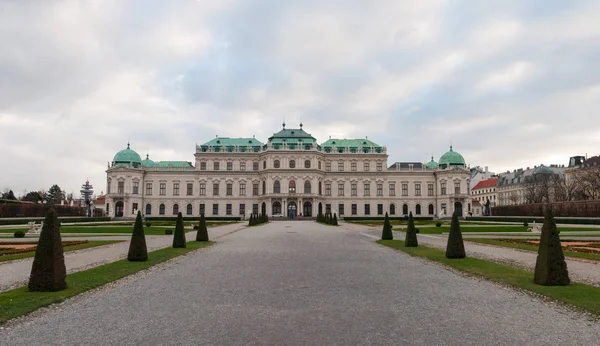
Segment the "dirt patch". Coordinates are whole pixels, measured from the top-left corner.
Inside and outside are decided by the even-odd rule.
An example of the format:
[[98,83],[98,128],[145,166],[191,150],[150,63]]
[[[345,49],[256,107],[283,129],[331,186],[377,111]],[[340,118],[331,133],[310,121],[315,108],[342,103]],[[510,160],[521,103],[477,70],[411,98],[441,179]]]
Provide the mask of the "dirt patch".
[[36,244],[15,244],[13,245],[0,245],[0,249],[23,249],[34,248],[38,245]]

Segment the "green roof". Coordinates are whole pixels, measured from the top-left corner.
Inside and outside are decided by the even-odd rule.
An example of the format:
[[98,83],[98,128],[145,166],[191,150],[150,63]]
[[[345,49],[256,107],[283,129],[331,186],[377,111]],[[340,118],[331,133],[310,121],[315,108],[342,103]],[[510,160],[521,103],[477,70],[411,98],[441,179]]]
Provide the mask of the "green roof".
[[330,152],[335,145],[337,152],[344,152],[347,150],[351,152],[357,152],[359,148],[363,147],[363,150],[370,150],[372,146],[377,152],[381,152],[382,148],[383,147],[367,139],[330,139],[322,144],[323,151]]
[[445,168],[448,166],[463,166],[466,164],[462,155],[456,152],[454,152],[452,146],[450,146],[450,150],[443,155],[442,156],[439,161],[439,164],[440,168]]
[[167,168],[171,167],[176,168],[193,168],[191,162],[185,161],[159,161],[154,163],[154,167],[161,168]]
[[145,159],[141,162],[143,166],[148,167],[154,167],[155,165],[154,161],[153,161],[149,159],[149,155],[147,153],[146,159]]
[[280,144],[284,142],[289,143],[296,143],[311,144],[316,142],[316,139],[311,135],[304,131],[302,128],[298,129],[287,129],[283,128],[282,130],[272,136],[268,139],[271,144]]
[[125,166],[130,166],[130,162],[133,167],[139,167],[141,164],[141,158],[138,153],[131,149],[129,143],[127,143],[127,148],[120,151],[114,156],[113,161],[114,165]]
[[432,157],[430,162],[426,164],[426,168],[435,169],[437,169],[439,165],[437,164],[439,163],[435,162],[433,156]]
[[202,146],[258,146],[262,146],[263,144],[255,138],[234,138],[222,137],[218,137],[201,145]]

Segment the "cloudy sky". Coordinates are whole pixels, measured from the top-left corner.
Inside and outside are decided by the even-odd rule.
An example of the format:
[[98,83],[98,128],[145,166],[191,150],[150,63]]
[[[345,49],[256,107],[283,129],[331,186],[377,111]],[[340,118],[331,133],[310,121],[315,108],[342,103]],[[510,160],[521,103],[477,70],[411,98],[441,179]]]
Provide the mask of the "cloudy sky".
[[54,1],[50,0],[2,0],[0,8],[0,190],[10,188],[20,195],[24,190],[45,189],[56,183],[68,192],[76,192],[87,177],[99,193],[104,188],[107,162],[130,141],[132,149],[155,160],[193,160],[194,146],[218,136],[245,137],[255,136],[262,141],[280,129],[283,118],[291,128],[303,121],[305,130],[322,142],[329,138],[368,138],[388,148],[389,161],[428,161],[432,153],[437,160],[452,143],[470,165],[488,166],[494,171],[544,164],[567,164],[569,155],[600,155],[600,1],[530,0],[473,1],[469,0],[372,0],[368,1],[346,0],[199,0],[193,1],[129,0]]

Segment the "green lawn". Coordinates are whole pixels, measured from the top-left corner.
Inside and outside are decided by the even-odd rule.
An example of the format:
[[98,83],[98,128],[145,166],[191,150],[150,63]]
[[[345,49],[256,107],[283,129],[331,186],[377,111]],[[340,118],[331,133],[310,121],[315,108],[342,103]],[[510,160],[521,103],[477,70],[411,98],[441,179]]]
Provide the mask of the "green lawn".
[[[497,239],[480,239],[482,238],[473,239],[469,238],[464,240],[467,241],[486,244],[518,249],[531,251],[536,252],[538,251],[538,247],[534,245],[514,243]],[[596,254],[588,253],[584,253],[572,251],[567,251],[563,246],[563,252],[565,256],[571,257],[588,259],[600,261],[600,255]]]
[[[90,226],[92,227],[84,226],[62,226],[60,229],[61,234],[76,233],[116,233],[131,234],[134,226]],[[145,227],[144,225],[144,231],[146,235],[165,235],[165,230],[168,229],[174,230],[175,226],[159,226]],[[0,229],[0,233],[13,233],[20,229]],[[190,232],[194,229],[189,228],[185,228],[186,232]]]
[[[121,240],[112,240],[110,241],[90,241],[84,244],[75,245],[71,246],[64,246],[64,252],[79,250],[89,248],[107,245],[122,242]],[[8,255],[0,256],[0,262],[25,258],[34,257],[36,251],[31,251],[33,252]]]
[[162,262],[212,244],[212,242],[197,242],[193,241],[187,243],[187,248],[167,248],[155,251],[149,253],[149,259],[145,262],[130,262],[125,259],[87,270],[67,275],[67,289],[59,292],[28,292],[27,287],[23,287],[6,292],[0,293],[0,325],[13,318],[24,315],[46,306],[63,301],[66,299],[145,269]]
[[572,283],[568,286],[544,286],[533,284],[533,273],[519,268],[503,265],[492,262],[474,258],[454,259],[446,259],[445,255],[445,251],[421,246],[414,248],[404,248],[404,241],[396,240],[380,240],[378,243],[407,253],[413,256],[425,258],[446,265],[462,272],[484,278],[511,286],[530,291],[590,312],[596,316],[600,315],[600,288],[578,283]]
[[[535,234],[537,233],[526,232],[529,227],[519,226],[483,226],[479,227],[477,226],[461,225],[461,232],[466,233],[475,233],[498,232],[522,232],[528,234]],[[425,234],[435,234],[448,233],[451,227],[447,226],[443,226],[441,227],[416,227],[420,229],[420,233]],[[564,228],[559,228],[559,231],[564,232],[588,232],[593,231],[600,232],[600,228]],[[395,230],[401,230],[401,227],[396,227]]]

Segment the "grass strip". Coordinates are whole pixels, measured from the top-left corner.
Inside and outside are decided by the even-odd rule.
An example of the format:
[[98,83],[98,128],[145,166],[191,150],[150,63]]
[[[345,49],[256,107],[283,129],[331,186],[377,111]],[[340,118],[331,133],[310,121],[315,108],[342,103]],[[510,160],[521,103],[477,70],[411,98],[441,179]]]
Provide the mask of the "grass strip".
[[0,325],[11,319],[30,313],[41,308],[52,304],[61,302],[69,298],[95,288],[148,268],[152,266],[206,246],[213,244],[213,242],[198,242],[192,241],[187,243],[187,248],[166,248],[150,252],[148,261],[144,262],[130,262],[126,259],[104,265],[80,272],[69,274],[67,277],[67,289],[59,292],[28,292],[26,286],[9,291],[0,293]]
[[572,306],[579,309],[587,311],[596,316],[600,316],[600,288],[579,283],[572,283],[567,286],[543,286],[534,284],[533,279],[533,273],[519,268],[503,265],[488,261],[469,257],[462,259],[447,259],[445,256],[445,251],[437,249],[421,246],[414,248],[408,248],[404,247],[404,241],[398,240],[380,240],[378,243],[404,252],[410,255],[428,259],[445,265],[465,273],[539,294],[549,298]]
[[[538,247],[534,245],[513,243],[495,239],[483,239],[479,238],[475,239],[469,238],[464,240],[466,241],[479,243],[499,246],[536,252],[538,251]],[[595,260],[600,261],[600,255],[591,253],[585,253],[573,251],[569,251],[563,246],[563,252],[565,256],[586,259]]]
[[[89,241],[89,243],[70,246],[64,246],[64,252],[79,250],[89,248],[101,246],[108,245],[116,243],[123,242],[123,240],[109,240],[105,241]],[[23,253],[11,255],[0,256],[0,262],[25,258],[34,257],[35,253],[35,248],[32,248],[32,251],[27,253]]]

